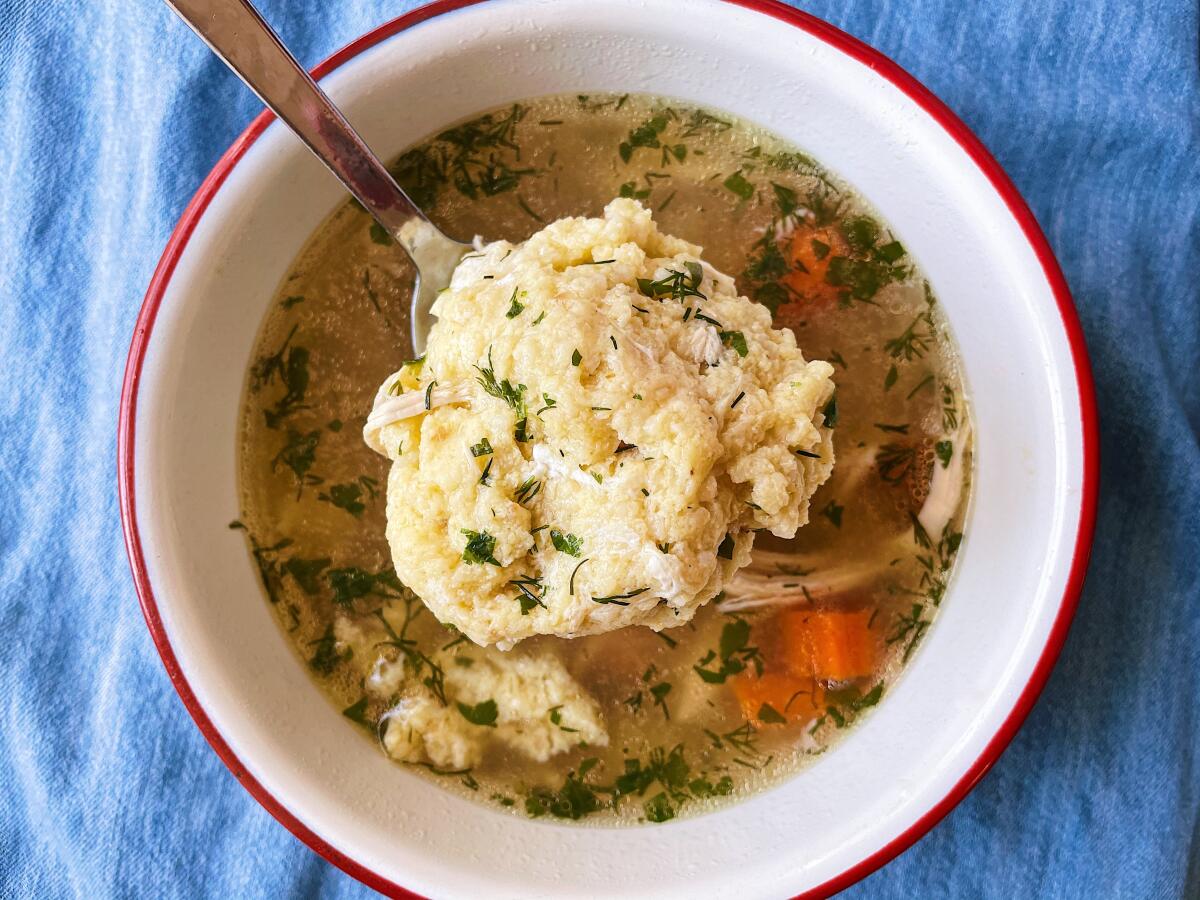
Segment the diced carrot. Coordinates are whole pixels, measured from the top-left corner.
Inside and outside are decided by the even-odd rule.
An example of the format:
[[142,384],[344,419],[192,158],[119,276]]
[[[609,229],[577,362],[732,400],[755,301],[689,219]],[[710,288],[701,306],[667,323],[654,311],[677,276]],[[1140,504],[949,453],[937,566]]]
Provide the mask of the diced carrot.
[[868,627],[871,611],[814,610],[789,612],[780,616],[780,626],[784,637],[789,671],[795,677],[814,677],[821,681],[841,681],[870,676],[875,673],[880,649],[878,635]]
[[833,256],[843,252],[845,243],[840,233],[831,228],[814,228],[800,226],[792,233],[789,247],[785,249],[792,265],[791,271],[782,279],[792,294],[808,302],[823,306],[833,306],[839,299],[839,289],[824,280]]
[[767,725],[807,721],[815,718],[823,704],[824,690],[810,677],[796,677],[786,673],[765,672],[762,676],[755,675],[753,671],[746,671],[733,678],[733,688],[744,717],[757,730]]

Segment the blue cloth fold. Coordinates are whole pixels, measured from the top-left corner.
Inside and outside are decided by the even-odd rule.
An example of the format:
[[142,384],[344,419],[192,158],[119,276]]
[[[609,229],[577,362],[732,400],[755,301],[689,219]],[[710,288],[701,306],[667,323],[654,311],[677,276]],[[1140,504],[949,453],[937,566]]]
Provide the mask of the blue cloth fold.
[[[139,302],[163,245],[187,200],[220,154],[258,111],[258,103],[160,2],[130,0],[7,0],[0,8],[0,439],[0,897],[117,896],[190,897],[367,896],[370,892],[305,849],[244,792],[206,745],[165,676],[138,609],[122,547],[115,491],[115,422],[122,367]],[[969,797],[914,849],[849,891],[850,897],[1200,897],[1200,726],[1196,712],[1200,686],[1200,109],[1196,4],[1173,0],[1135,4],[1082,0],[964,4],[951,0],[812,1],[804,7],[878,47],[920,78],[975,130],[1011,175],[1044,226],[1075,293],[1094,362],[1102,412],[1103,494],[1091,574],[1070,639],[1042,700],[1004,757]],[[263,0],[262,9],[309,64],[412,4],[395,0]]]

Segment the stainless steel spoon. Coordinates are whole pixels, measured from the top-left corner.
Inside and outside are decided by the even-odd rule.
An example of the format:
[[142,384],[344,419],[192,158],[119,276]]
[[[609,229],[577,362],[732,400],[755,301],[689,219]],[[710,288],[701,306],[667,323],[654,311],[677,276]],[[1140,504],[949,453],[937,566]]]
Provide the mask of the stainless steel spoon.
[[418,271],[410,315],[414,355],[422,355],[432,318],[429,311],[437,292],[448,285],[452,271],[471,246],[452,240],[435,227],[397,184],[381,162],[328,97],[301,66],[248,0],[165,0],[168,4],[309,148],[409,255]]

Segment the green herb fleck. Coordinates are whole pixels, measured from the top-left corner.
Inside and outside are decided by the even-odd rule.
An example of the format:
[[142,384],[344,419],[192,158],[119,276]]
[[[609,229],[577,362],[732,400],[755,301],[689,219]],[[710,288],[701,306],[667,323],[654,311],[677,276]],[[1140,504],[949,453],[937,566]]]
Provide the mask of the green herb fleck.
[[895,384],[898,379],[898,368],[893,364],[890,367],[885,377],[883,385],[883,389],[886,394]]
[[748,354],[748,347],[743,332],[739,331],[722,331],[718,333],[724,344],[733,348],[739,356],[745,358]]
[[494,552],[497,542],[495,537],[486,532],[478,532],[462,528],[462,533],[466,535],[468,539],[461,558],[469,564],[478,564],[489,563],[498,567],[502,565],[495,559]]
[[844,506],[838,504],[835,500],[831,499],[821,511],[821,512],[835,527],[840,529],[843,518]]
[[831,428],[837,427],[838,415],[837,397],[835,393],[831,398],[822,411],[825,426]]
[[[712,684],[724,683],[728,677],[744,671],[748,665],[753,665],[757,674],[761,675],[763,668],[763,660],[758,648],[749,644],[751,629],[749,622],[742,619],[736,619],[723,626],[717,651],[710,650],[693,668],[704,682]],[[717,668],[708,668],[715,663]]]
[[393,244],[394,240],[387,230],[378,222],[372,221],[370,227],[370,237],[373,242],[380,245],[387,246]]
[[556,550],[577,558],[581,556],[581,552],[583,539],[571,533],[564,533],[556,529],[551,529],[550,533],[552,544]]
[[372,724],[367,717],[366,712],[369,703],[368,698],[365,696],[358,701],[343,710],[342,714],[346,717],[364,726],[371,727]]
[[331,622],[321,637],[313,641],[308,642],[308,646],[316,648],[314,654],[308,661],[309,666],[320,675],[329,676],[343,662],[350,658],[351,652],[349,648],[339,651]]
[[611,604],[621,606],[629,606],[628,600],[641,595],[650,590],[648,586],[623,593],[601,597],[591,597],[592,602],[603,605]]
[[575,593],[575,577],[579,570],[586,562],[591,561],[588,559],[584,559],[575,566],[570,577],[569,586],[569,592],[573,597]]
[[496,727],[498,712],[497,704],[493,698],[474,705],[468,705],[458,701],[456,705],[461,715],[472,724],[484,727]]
[[763,702],[758,711],[756,718],[760,721],[767,724],[786,724],[788,719],[776,710],[768,703]]
[[740,169],[724,179],[723,186],[735,194],[743,201],[748,200],[755,194],[755,186],[745,178]]
[[506,318],[512,319],[519,315],[525,308],[523,304],[519,302],[518,298],[519,288],[515,288],[510,299],[510,306],[506,313]]
[[518,487],[513,497],[517,503],[523,505],[533,500],[541,490],[542,486],[542,482],[533,477],[529,477]]

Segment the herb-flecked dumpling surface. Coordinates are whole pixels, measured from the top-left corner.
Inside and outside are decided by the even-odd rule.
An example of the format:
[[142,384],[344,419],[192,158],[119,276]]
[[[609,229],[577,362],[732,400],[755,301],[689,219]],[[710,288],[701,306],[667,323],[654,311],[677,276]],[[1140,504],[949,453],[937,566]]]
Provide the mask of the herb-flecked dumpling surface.
[[790,538],[808,519],[809,498],[833,470],[833,447],[823,414],[835,391],[829,363],[805,360],[790,330],[773,328],[769,310],[738,294],[733,280],[701,260],[701,248],[660,232],[648,211],[634,200],[617,199],[597,218],[568,218],[552,223],[520,245],[497,241],[464,258],[432,309],[437,317],[423,361],[407,364],[381,386],[364,432],[368,444],[393,460],[388,483],[387,534],[397,573],[439,618],[480,644],[506,647],[535,634],[578,636],[639,624],[658,630],[684,624],[748,562],[756,529]]

